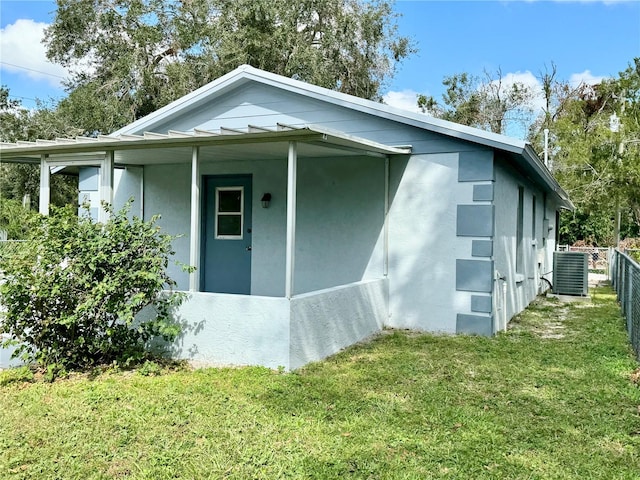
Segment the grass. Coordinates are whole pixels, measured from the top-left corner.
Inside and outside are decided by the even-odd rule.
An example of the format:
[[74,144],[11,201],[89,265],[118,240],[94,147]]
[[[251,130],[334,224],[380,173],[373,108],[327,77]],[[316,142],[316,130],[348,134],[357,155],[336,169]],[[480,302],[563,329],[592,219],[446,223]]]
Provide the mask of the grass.
[[637,366],[628,347],[620,314],[610,290],[598,289],[591,304],[559,304],[541,300],[514,321],[511,330],[494,338],[420,335],[409,332],[388,331],[371,342],[353,347],[327,360],[287,375],[261,368],[182,370],[163,370],[150,364],[141,372],[110,372],[92,376],[80,375],[52,383],[39,381],[25,369],[0,373],[0,478],[57,478],[70,479],[101,478],[268,479],[291,478],[416,479],[637,479],[640,471],[640,388],[630,379]]

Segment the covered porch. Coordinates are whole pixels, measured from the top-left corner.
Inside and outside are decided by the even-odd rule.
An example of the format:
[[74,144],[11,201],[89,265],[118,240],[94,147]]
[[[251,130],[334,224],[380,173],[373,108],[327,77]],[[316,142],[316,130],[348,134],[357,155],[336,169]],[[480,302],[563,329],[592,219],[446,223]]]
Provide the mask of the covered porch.
[[[183,335],[170,349],[172,355],[204,364],[262,365],[292,369],[331,354],[381,329],[388,317],[388,255],[389,161],[396,155],[410,155],[410,147],[385,145],[320,128],[279,125],[273,127],[221,128],[215,131],[153,133],[0,145],[1,160],[40,163],[40,213],[48,214],[51,172],[54,167],[97,168],[98,173],[92,198],[118,206],[134,196],[134,212],[147,218],[160,213],[160,224],[167,233],[182,236],[174,241],[177,261],[198,267],[188,275],[178,266],[169,267],[181,290],[188,291],[188,299],[174,314],[183,327]],[[106,213],[98,208],[98,219],[106,221]]]

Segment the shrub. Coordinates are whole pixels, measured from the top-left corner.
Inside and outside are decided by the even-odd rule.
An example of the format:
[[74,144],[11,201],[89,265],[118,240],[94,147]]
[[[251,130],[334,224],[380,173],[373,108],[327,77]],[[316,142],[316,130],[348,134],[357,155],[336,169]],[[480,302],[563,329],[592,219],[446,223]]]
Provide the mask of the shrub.
[[[101,364],[116,362],[127,364],[145,358],[145,347],[150,339],[161,335],[167,341],[173,341],[180,329],[170,319],[170,309],[181,302],[183,296],[171,290],[176,284],[165,272],[172,253],[171,236],[161,233],[156,225],[157,217],[147,222],[135,217],[128,219],[130,203],[117,213],[108,206],[103,207],[112,215],[105,224],[97,223],[87,215],[80,216],[70,207],[52,209],[51,216],[39,216],[30,231],[28,240],[3,265],[5,278],[0,287],[0,302],[5,310],[0,319],[0,332],[9,334],[19,346],[14,355],[41,365],[49,370],[86,368]],[[140,324],[134,319],[142,309],[152,304],[157,315]]]
[[20,240],[28,237],[29,226],[37,214],[32,210],[23,207],[22,203],[16,200],[4,198],[0,197],[0,230],[4,230],[7,234],[7,238],[13,240]]

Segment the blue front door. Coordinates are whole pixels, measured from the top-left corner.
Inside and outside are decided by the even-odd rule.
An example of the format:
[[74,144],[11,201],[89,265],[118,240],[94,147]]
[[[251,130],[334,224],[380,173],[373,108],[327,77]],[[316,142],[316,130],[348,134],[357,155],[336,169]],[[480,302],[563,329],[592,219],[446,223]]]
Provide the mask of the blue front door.
[[240,176],[208,176],[204,178],[203,239],[203,256],[201,266],[201,286],[203,291],[222,293],[249,294],[251,289],[252,208],[252,179],[250,175]]

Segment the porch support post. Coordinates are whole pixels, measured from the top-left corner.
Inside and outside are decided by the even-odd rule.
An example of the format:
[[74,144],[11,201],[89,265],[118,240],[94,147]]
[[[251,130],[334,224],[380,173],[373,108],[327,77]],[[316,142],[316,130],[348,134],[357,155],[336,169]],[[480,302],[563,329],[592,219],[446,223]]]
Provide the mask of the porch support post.
[[39,199],[39,213],[47,216],[49,212],[50,196],[50,168],[47,159],[47,155],[43,154],[40,160],[40,176]]
[[388,277],[389,257],[388,253],[389,247],[389,222],[388,218],[389,210],[389,191],[390,169],[390,165],[389,156],[386,156],[384,162],[384,222],[383,226],[384,230],[383,247],[383,276]]
[[297,142],[289,142],[288,157],[287,197],[287,217],[286,240],[286,259],[285,296],[290,299],[294,291],[295,244],[296,218],[296,211],[297,163]]
[[100,174],[100,183],[99,192],[100,203],[98,213],[98,221],[102,223],[107,223],[109,216],[102,206],[102,201],[112,206],[113,200],[113,180],[114,158],[114,151],[110,150],[105,153],[105,157],[101,163]]
[[201,185],[200,176],[199,147],[195,146],[192,149],[191,176],[191,205],[190,210],[191,214],[190,221],[190,258],[189,263],[191,267],[197,267],[198,269],[190,273],[189,278],[189,291],[194,292],[199,291],[200,265],[200,225],[201,219],[200,210],[201,198],[200,189]]

